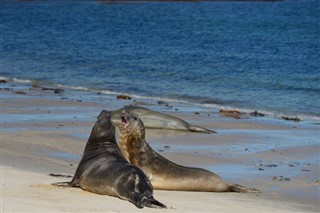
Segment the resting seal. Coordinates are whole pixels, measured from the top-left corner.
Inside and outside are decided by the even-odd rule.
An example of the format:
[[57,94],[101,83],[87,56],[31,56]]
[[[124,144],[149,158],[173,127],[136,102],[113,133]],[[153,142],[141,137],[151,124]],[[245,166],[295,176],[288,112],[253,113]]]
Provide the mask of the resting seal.
[[115,135],[115,128],[112,123],[109,115],[106,111],[102,111],[98,117],[85,148],[83,156],[78,166],[75,174],[71,182],[56,183],[52,185],[65,186],[69,186],[73,187],[78,186],[84,190],[99,194],[104,194],[118,197],[131,202],[139,208],[143,208],[144,206],[156,208],[166,208],[166,206],[153,198],[153,187],[145,174],[139,168],[128,163],[123,156],[116,142]]
[[141,107],[137,106],[124,106],[126,107],[113,111],[109,111],[110,114],[115,124],[118,121],[122,115],[122,111],[125,110],[129,112],[134,112],[143,122],[146,128],[164,129],[179,130],[183,130],[196,132],[200,132],[209,134],[211,133],[215,133],[217,132],[207,129],[198,126],[192,125],[185,121],[179,118],[169,115],[158,112]]
[[137,166],[142,169],[149,178],[154,188],[154,189],[167,190],[199,191],[220,192],[258,192],[258,190],[248,188],[235,184],[230,184],[217,175],[204,169],[182,166],[168,160],[153,150],[145,140],[145,129],[142,121],[133,112],[124,111],[120,121],[119,120],[120,138],[120,148],[124,155],[130,163]]

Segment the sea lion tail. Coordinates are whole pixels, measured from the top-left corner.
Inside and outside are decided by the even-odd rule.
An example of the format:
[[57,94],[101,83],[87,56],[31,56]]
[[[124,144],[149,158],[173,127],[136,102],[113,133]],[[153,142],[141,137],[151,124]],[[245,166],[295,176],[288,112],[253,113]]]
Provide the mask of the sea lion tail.
[[261,191],[257,189],[251,188],[247,188],[243,186],[236,184],[231,184],[229,190],[230,188],[230,192],[248,193],[260,193]]
[[200,127],[199,126],[191,125],[190,127],[189,125],[189,130],[191,131],[200,132],[208,134],[217,133],[216,131],[211,130]]

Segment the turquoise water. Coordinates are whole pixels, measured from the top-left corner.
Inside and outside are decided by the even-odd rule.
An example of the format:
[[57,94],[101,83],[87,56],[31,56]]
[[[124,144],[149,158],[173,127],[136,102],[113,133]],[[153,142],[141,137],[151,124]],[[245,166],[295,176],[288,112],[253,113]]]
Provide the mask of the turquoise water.
[[229,107],[247,110],[258,110],[275,114],[280,113],[311,118],[320,119],[319,25],[320,21],[319,4],[314,0],[269,2],[198,2],[194,3],[178,2],[123,4],[100,4],[94,1],[46,1],[29,2],[1,1],[0,15],[1,19],[1,77],[44,81],[61,85],[102,90],[107,92],[124,93],[132,95],[181,101],[198,104],[208,107]]

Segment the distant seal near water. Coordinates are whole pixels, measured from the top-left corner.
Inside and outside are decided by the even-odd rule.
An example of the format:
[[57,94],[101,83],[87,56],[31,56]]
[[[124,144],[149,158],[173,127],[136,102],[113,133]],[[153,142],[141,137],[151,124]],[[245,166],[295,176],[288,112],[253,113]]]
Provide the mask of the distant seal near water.
[[129,112],[134,112],[143,122],[146,128],[166,129],[177,130],[185,130],[189,131],[200,132],[209,134],[212,133],[216,133],[216,132],[205,128],[189,124],[189,123],[179,118],[169,115],[138,106],[126,106],[122,108],[114,111],[109,111],[113,121],[115,122],[119,120],[122,115],[122,111],[125,110]]
[[143,123],[138,116],[131,112],[124,111],[119,122],[120,136],[120,148],[124,155],[130,163],[137,166],[142,169],[149,178],[154,188],[154,189],[167,190],[196,191],[219,192],[259,192],[255,189],[249,189],[240,185],[234,184],[230,184],[217,175],[204,169],[182,166],[168,160],[153,150],[145,140],[145,129]]
[[144,206],[156,208],[166,208],[165,205],[154,199],[153,194],[153,187],[145,174],[139,168],[128,163],[123,156],[116,142],[115,135],[115,128],[111,121],[110,116],[104,109],[100,114],[93,128],[87,144],[85,148],[83,156],[79,164],[75,174],[71,182],[54,183],[53,185],[74,187],[78,186],[84,190],[99,194],[104,194],[118,197],[131,202],[139,208],[143,208]]

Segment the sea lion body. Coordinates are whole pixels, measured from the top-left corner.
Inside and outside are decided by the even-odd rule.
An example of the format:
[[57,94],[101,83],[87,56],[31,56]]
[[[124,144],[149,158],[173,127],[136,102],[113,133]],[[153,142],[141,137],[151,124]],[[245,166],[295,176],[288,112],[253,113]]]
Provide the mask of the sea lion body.
[[153,150],[145,140],[145,129],[142,122],[137,115],[131,112],[124,111],[120,121],[119,120],[120,136],[120,148],[126,159],[131,163],[142,169],[149,178],[154,188],[154,189],[169,190],[198,191],[223,192],[257,192],[257,190],[248,188],[235,184],[230,184],[217,175],[207,170],[203,169],[179,165],[163,157]]
[[143,122],[146,128],[164,129],[179,130],[181,130],[199,132],[211,134],[209,133],[214,133],[216,132],[205,128],[189,124],[189,123],[179,118],[152,110],[137,106],[126,106],[122,108],[114,111],[110,111],[110,114],[114,122],[118,121],[122,115],[122,111],[125,110],[129,112],[134,112]]
[[153,188],[147,177],[141,169],[128,163],[123,156],[116,142],[115,135],[115,128],[112,123],[109,115],[106,111],[102,111],[98,117],[98,119],[93,128],[87,144],[85,148],[83,156],[78,166],[75,174],[71,182],[57,183],[53,185],[68,186],[78,186],[83,189],[94,193],[115,196],[133,203],[139,208],[143,208],[144,206],[153,207],[159,207],[164,208],[165,206],[153,198]]

